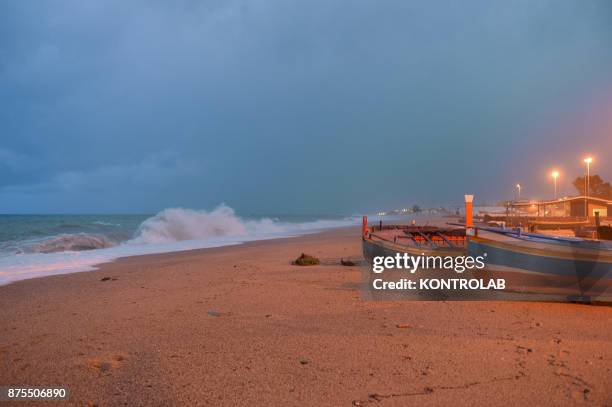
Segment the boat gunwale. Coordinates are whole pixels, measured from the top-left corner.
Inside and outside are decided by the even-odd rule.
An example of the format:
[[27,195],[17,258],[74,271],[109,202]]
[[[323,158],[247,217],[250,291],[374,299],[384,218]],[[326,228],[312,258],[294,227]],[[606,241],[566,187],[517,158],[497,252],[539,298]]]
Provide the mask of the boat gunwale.
[[374,234],[375,239],[371,239],[372,234],[362,241],[363,242],[394,251],[404,253],[404,252],[413,253],[420,255],[426,255],[430,253],[438,255],[456,256],[467,253],[467,245],[462,247],[461,246],[451,247],[432,246],[430,245],[420,247],[416,246],[399,245],[392,241],[387,239],[382,239]]
[[573,237],[553,236],[528,232],[523,232],[513,229],[504,229],[487,227],[475,226],[474,229],[504,235],[521,241],[546,244],[558,244],[562,246],[601,251],[612,251],[612,243],[604,240],[590,240],[581,238]]
[[[530,247],[523,245],[519,245],[511,243],[480,236],[472,236],[469,240],[476,244],[483,246],[488,246],[509,252],[526,254],[536,256],[554,258],[559,258],[567,260],[590,261],[595,261],[603,263],[612,263],[612,251],[609,256],[606,249],[603,254],[596,250],[589,248],[578,248],[585,251],[582,252],[574,252],[568,253],[566,249],[572,249],[572,246],[566,245],[557,245],[550,247],[550,243],[547,247]],[[533,243],[533,241],[525,240],[520,240],[529,243]],[[546,245],[546,242],[537,242],[541,244]],[[470,247],[470,243],[468,241],[468,251]]]

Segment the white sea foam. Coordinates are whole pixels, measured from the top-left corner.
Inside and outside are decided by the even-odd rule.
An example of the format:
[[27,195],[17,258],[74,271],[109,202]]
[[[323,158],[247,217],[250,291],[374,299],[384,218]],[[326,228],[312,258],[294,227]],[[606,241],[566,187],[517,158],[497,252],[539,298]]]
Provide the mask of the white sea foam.
[[282,222],[268,218],[253,220],[246,220],[238,217],[230,207],[222,205],[211,211],[206,211],[176,208],[166,209],[142,223],[132,239],[112,247],[109,240],[101,237],[81,234],[75,235],[61,235],[45,239],[32,246],[33,250],[9,256],[0,257],[0,285],[20,280],[51,275],[93,270],[95,265],[126,256],[168,252],[233,245],[251,241],[287,237],[305,234],[328,228],[347,226],[357,223],[356,217],[342,220],[320,220],[300,223]]
[[246,236],[255,234],[278,233],[285,229],[282,225],[267,218],[254,221],[246,221],[238,218],[231,207],[222,205],[211,212],[177,208],[166,209],[142,223],[135,237],[130,242],[136,244],[166,243],[171,242],[198,239],[205,239],[226,236]]
[[121,226],[120,224],[107,222],[101,221],[93,221],[95,222],[91,222],[96,225],[107,226]]

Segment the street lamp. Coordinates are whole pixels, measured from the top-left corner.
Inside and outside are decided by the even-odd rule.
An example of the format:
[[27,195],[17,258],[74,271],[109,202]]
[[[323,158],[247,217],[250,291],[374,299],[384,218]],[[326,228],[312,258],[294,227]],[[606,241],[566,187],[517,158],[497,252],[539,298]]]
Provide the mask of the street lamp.
[[593,160],[591,156],[587,157],[583,160],[586,163],[587,167],[587,176],[585,182],[585,216],[588,220],[589,215],[588,212],[588,201],[590,182],[590,165]]
[[516,184],[516,187],[518,191],[518,200],[516,201],[520,201],[521,197],[521,186],[520,184]]
[[554,198],[556,201],[557,197],[557,179],[559,175],[559,172],[555,170],[551,173],[552,178],[553,176],[554,184]]

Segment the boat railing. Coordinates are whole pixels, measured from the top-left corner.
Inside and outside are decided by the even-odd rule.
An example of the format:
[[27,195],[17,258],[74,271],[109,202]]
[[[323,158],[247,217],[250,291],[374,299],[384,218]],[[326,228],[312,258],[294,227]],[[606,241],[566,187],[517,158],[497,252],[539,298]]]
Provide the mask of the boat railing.
[[[484,226],[476,226],[475,224],[474,228],[476,235],[478,230],[504,235],[520,239],[527,240],[534,239],[555,242],[561,243],[578,244],[586,246],[592,246],[595,248],[608,248],[612,249],[612,245],[607,242],[595,240],[589,240],[581,238],[562,236],[554,236],[521,231],[521,228],[500,228]],[[448,223],[455,226],[461,226],[465,227],[466,224]]]
[[419,231],[404,231],[405,235],[399,235],[393,236],[393,239],[381,235],[375,232],[370,232],[368,236],[381,240],[397,244],[401,244],[400,240],[407,240],[413,243],[416,247],[433,248],[443,247],[454,248],[458,248],[465,247],[466,242],[465,235],[452,235],[445,236],[443,232],[431,231],[426,233]]

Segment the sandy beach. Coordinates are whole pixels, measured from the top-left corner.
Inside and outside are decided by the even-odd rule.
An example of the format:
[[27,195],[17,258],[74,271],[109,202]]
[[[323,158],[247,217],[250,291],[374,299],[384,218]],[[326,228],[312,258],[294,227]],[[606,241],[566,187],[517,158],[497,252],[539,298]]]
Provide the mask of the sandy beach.
[[[361,267],[340,266],[340,258],[361,259],[361,245],[358,228],[345,228],[300,237],[257,242],[230,247],[126,258],[100,266],[100,270],[17,282],[0,288],[0,385],[65,386],[72,392],[69,401],[51,405],[100,406],[179,406],[200,405],[223,406],[311,405],[332,406],[454,405],[612,405],[612,307],[554,303],[478,302],[371,302],[361,298]],[[296,267],[290,262],[303,252],[322,258],[321,266]]]

